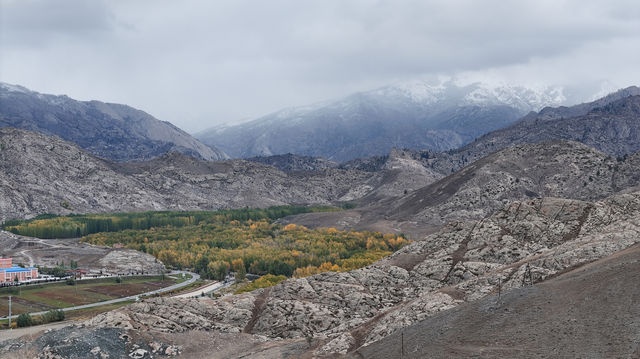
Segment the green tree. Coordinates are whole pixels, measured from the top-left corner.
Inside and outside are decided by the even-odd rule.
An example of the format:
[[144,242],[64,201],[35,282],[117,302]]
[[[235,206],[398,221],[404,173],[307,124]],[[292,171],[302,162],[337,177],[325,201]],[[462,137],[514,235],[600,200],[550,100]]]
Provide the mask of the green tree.
[[244,280],[247,272],[246,273],[246,268],[244,262],[241,258],[237,258],[239,259],[234,259],[232,262],[232,267],[235,273],[235,280],[236,282],[240,282]]
[[60,278],[66,276],[66,271],[61,267],[54,267],[51,272],[53,276]]
[[51,322],[61,321],[65,319],[65,315],[64,311],[60,310],[52,309],[42,315],[42,323],[45,324]]
[[224,280],[224,279],[228,273],[230,268],[229,263],[225,261],[213,261],[208,264],[208,269],[211,274],[212,278],[218,280]]
[[33,325],[33,320],[31,316],[27,313],[23,313],[19,315],[17,319],[17,326],[20,327],[25,327]]

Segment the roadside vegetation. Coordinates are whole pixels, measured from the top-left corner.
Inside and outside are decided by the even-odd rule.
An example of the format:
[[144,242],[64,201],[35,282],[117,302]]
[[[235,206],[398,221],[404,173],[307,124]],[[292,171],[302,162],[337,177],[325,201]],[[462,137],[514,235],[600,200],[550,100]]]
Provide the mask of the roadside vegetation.
[[34,317],[27,313],[23,313],[19,315],[16,321],[17,327],[26,327],[30,326],[35,325],[45,324],[53,322],[62,321],[65,319],[65,315],[64,311],[52,309],[42,315]]

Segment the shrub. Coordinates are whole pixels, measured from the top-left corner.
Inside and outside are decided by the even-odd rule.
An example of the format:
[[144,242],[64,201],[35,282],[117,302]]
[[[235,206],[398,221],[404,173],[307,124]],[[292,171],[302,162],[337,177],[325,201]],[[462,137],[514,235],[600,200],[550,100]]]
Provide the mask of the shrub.
[[343,204],[342,204],[341,208],[344,209],[352,209],[358,206],[357,205],[357,204],[352,202],[348,202]]
[[54,322],[61,321],[65,319],[65,315],[64,311],[53,309],[49,311],[42,315],[42,323],[45,324],[50,322]]
[[72,278],[67,278],[66,280],[66,284],[69,285],[75,285],[76,283],[76,281]]
[[282,281],[287,279],[287,277],[282,275],[277,275],[268,274],[263,276],[249,284],[237,290],[235,293],[236,294],[252,291],[260,288],[264,288],[272,286],[277,284]]
[[33,321],[31,316],[27,313],[23,313],[19,315],[17,319],[17,326],[20,327],[27,327],[33,325]]

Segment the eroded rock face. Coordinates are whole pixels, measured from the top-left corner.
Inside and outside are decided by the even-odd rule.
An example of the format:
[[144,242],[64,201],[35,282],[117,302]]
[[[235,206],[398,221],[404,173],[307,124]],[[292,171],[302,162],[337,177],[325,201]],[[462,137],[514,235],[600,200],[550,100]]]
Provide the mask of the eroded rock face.
[[137,330],[156,330],[168,332],[179,332],[192,329],[251,333],[272,339],[312,337],[323,342],[316,349],[316,355],[346,352],[381,339],[398,329],[465,302],[482,298],[487,295],[542,281],[561,272],[607,256],[640,242],[640,192],[615,196],[598,202],[590,202],[552,198],[537,199],[513,203],[482,220],[451,223],[438,233],[429,236],[368,267],[353,271],[340,273],[329,272],[305,278],[287,280],[274,287],[214,300],[149,299],[103,315],[86,325],[104,325]]
[[409,195],[397,200],[388,207],[387,213],[390,218],[398,220],[408,217],[415,221],[437,225],[443,225],[451,221],[483,218],[513,201],[528,198],[554,197],[583,200],[597,200],[610,196],[624,188],[636,186],[637,168],[634,164],[620,162],[608,155],[576,142],[556,141],[547,143],[518,145],[502,150],[475,162],[452,175],[420,189]]
[[164,265],[151,255],[130,249],[117,249],[110,251],[98,261],[98,266],[105,269],[108,273],[120,273],[124,274],[135,273],[163,273],[166,269]]

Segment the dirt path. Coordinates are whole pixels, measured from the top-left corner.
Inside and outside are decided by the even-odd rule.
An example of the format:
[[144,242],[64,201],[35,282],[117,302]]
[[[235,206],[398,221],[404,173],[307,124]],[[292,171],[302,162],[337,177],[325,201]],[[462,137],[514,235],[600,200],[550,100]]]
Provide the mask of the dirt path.
[[75,323],[75,321],[70,320],[68,321],[51,323],[29,327],[13,329],[8,330],[4,330],[0,332],[0,341],[18,338],[27,335],[32,335],[35,337],[39,336],[42,332],[46,330],[57,329],[65,327],[71,325]]
[[19,252],[22,255],[27,258],[29,262],[28,266],[30,267],[34,267],[35,265],[35,261],[33,257],[27,252],[31,251],[27,249],[28,250],[23,250]]

